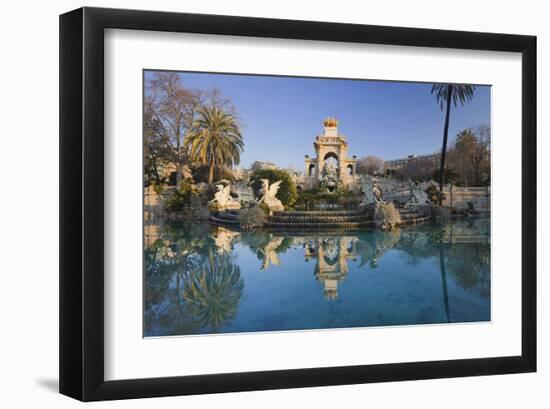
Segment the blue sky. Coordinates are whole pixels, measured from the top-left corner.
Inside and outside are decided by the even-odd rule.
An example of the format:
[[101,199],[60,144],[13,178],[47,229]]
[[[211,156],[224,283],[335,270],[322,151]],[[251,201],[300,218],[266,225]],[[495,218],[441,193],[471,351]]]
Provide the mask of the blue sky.
[[[444,113],[430,93],[431,85],[424,83],[306,78],[180,72],[182,82],[187,88],[204,89],[219,88],[223,95],[230,98],[240,117],[245,145],[240,167],[248,167],[256,160],[270,161],[281,167],[291,166],[298,170],[304,168],[304,154],[314,155],[313,144],[315,137],[323,131],[322,121],[327,115],[339,119],[339,132],[345,136],[349,145],[349,155],[365,156],[373,154],[386,160],[399,158],[411,154],[433,153],[441,149],[442,132],[444,123]],[[461,129],[483,125],[490,126],[490,86],[478,86],[471,102],[462,107],[452,108],[449,132],[450,142]],[[145,80],[153,73],[145,72]]]

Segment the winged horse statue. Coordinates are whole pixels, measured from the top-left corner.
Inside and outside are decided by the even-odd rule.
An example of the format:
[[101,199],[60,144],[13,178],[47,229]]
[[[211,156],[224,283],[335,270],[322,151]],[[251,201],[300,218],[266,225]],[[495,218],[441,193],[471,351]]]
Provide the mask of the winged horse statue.
[[258,202],[258,204],[265,203],[269,209],[271,214],[274,211],[284,211],[284,207],[279,199],[277,199],[276,195],[280,188],[282,181],[278,181],[270,185],[268,179],[262,179],[262,190],[263,196]]
[[231,186],[229,185],[225,186],[221,184],[216,185],[217,191],[214,196],[214,199],[211,200],[210,203],[217,203],[218,210],[235,210],[240,209],[240,203],[236,201],[232,198],[230,194],[230,190]]

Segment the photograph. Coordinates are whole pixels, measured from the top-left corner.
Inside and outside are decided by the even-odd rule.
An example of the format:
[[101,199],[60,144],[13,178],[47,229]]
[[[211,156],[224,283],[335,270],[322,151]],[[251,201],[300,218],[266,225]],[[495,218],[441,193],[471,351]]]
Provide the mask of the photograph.
[[144,212],[143,337],[152,337],[271,331],[288,331],[491,322],[491,85],[284,76],[143,69],[143,208]]
[[550,281],[543,272],[549,270],[550,186],[544,175],[550,174],[550,114],[550,81],[539,73],[550,73],[550,25],[542,1],[525,0],[497,8],[488,2],[461,2],[446,10],[440,2],[300,2],[293,0],[266,2],[208,0],[196,2],[130,0],[31,2],[5,2],[2,29],[2,124],[3,224],[2,339],[0,408],[113,409],[169,408],[230,409],[332,408],[357,402],[370,407],[415,409],[550,408],[550,353],[540,353],[550,338]]

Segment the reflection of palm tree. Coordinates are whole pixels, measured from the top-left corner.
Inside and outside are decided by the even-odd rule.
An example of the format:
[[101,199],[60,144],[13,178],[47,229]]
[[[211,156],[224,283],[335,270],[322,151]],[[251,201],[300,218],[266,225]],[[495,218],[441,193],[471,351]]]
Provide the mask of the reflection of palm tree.
[[217,327],[224,322],[233,318],[244,288],[244,283],[240,276],[240,268],[231,262],[231,258],[225,255],[218,255],[211,253],[211,262],[206,264],[200,269],[186,272],[183,292],[183,296],[195,321],[200,322],[202,326],[208,326]]
[[[197,333],[202,325],[221,323],[225,317],[231,317],[235,310],[244,285],[240,277],[240,271],[231,264],[231,259],[227,254],[217,255],[214,241],[209,238],[209,230],[207,225],[183,225],[176,223],[163,225],[159,239],[145,248],[144,329],[146,335],[165,335]],[[201,312],[200,302],[203,302],[203,309],[211,308],[210,319],[207,313]],[[212,306],[217,301],[222,307]]]
[[446,316],[447,322],[450,322],[449,303],[448,294],[447,279],[445,265],[445,261],[443,244],[440,244],[439,249],[440,269],[442,281],[443,297]]

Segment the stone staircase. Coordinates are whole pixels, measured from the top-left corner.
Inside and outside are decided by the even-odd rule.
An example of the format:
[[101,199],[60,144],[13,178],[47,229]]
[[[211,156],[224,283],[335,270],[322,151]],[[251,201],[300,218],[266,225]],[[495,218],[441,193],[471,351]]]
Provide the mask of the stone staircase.
[[[265,226],[272,229],[285,230],[297,229],[304,230],[351,230],[369,227],[375,227],[374,222],[370,216],[359,210],[334,210],[332,211],[320,210],[318,211],[295,211],[275,212],[269,219]],[[397,207],[401,217],[400,225],[404,225],[422,223],[430,220],[430,212],[428,208],[420,209],[413,209],[402,207]],[[239,213],[235,211],[226,211],[210,217],[210,221],[215,224],[226,225],[238,227],[239,223]]]
[[226,211],[224,212],[219,212],[218,214],[210,216],[210,221],[215,224],[224,225],[232,225],[237,227],[240,223],[239,218],[239,213],[235,211]]
[[354,229],[362,227],[369,227],[373,225],[372,220],[360,211],[354,210],[342,210],[338,211],[298,211],[278,212],[274,213],[267,224],[268,227],[287,229],[291,228],[310,229]]
[[397,209],[401,217],[401,221],[400,225],[404,225],[422,223],[430,220],[431,217],[429,209],[425,208],[421,209],[414,209],[402,207]]

